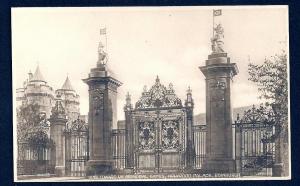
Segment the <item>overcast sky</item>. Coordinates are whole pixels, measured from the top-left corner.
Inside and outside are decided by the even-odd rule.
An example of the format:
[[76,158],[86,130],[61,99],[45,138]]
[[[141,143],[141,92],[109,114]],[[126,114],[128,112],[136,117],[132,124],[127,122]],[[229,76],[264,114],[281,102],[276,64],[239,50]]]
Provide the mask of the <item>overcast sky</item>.
[[123,107],[125,103],[125,95],[128,91],[132,96],[133,104],[137,101],[141,95],[144,84],[149,88],[154,84],[156,75],[160,77],[161,82],[167,86],[171,81],[177,94],[181,99],[185,99],[186,89],[191,86],[195,103],[195,114],[205,112],[205,79],[198,67],[204,65],[207,57],[211,52],[210,39],[212,35],[212,10],[222,8],[222,16],[216,17],[216,22],[221,22],[225,31],[225,49],[233,63],[237,63],[239,74],[234,77],[232,89],[232,107],[246,106],[259,103],[257,87],[248,80],[247,66],[250,61],[257,64],[262,63],[265,57],[273,55],[286,46],[283,41],[288,41],[288,11],[286,7],[242,7],[195,7],[123,8],[12,8],[12,46],[14,90],[22,86],[22,82],[27,78],[27,74],[30,70],[34,73],[38,63],[45,80],[55,89],[61,88],[68,74],[74,88],[80,96],[80,106],[81,114],[88,114],[88,86],[81,80],[87,77],[90,69],[96,67],[97,55],[97,48],[99,40],[105,41],[99,34],[99,29],[106,26],[109,58],[108,66],[123,84],[118,90],[118,119],[124,119]]

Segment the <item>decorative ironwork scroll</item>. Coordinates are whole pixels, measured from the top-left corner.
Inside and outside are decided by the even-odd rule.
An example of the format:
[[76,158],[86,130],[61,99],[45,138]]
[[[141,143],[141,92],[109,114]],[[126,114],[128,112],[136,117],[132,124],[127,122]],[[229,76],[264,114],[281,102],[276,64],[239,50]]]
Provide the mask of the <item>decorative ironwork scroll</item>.
[[166,121],[162,121],[162,144],[163,148],[168,149],[173,149],[178,148],[179,144],[179,120],[164,120]]
[[253,125],[261,126],[262,123],[265,126],[273,127],[273,126],[275,123],[274,117],[274,113],[271,111],[266,109],[265,107],[261,106],[259,108],[255,108],[254,104],[252,108],[245,111],[243,117],[240,118],[239,114],[237,117],[236,123],[238,126],[243,125],[243,127],[244,127],[248,126],[245,124],[252,124],[251,128],[253,128]]
[[149,149],[153,149],[155,145],[155,135],[154,126],[154,122],[150,122],[144,121],[139,123],[139,148],[145,150]]
[[272,111],[269,110],[261,106],[258,108],[253,107],[253,108],[245,111],[243,116],[241,117],[238,115],[235,122],[236,132],[237,145],[236,150],[240,153],[236,155],[240,158],[240,167],[242,176],[257,176],[261,175],[266,176],[271,176],[274,162],[275,150],[275,143],[273,139],[275,131],[275,123]]
[[88,153],[88,124],[78,118],[78,119],[68,125],[65,130],[66,150],[66,174],[70,176],[85,176],[85,169],[86,163],[88,159],[89,154]]
[[66,132],[72,132],[70,133],[79,132],[88,132],[88,124],[83,121],[83,120],[78,119],[73,122],[72,123],[69,127],[69,128],[66,129]]
[[158,108],[177,107],[183,106],[182,105],[182,103],[180,99],[176,96],[174,92],[173,86],[171,83],[168,88],[161,84],[159,78],[157,77],[155,84],[151,87],[149,91],[145,88],[141,98],[140,99],[136,104],[136,109]]
[[133,130],[133,138],[132,142],[133,146],[133,157],[135,165],[133,166],[134,172],[139,173],[182,172],[186,169],[186,152],[187,116],[187,112],[192,112],[191,109],[187,109],[182,105],[182,101],[176,96],[175,91],[171,83],[167,86],[162,85],[158,77],[157,77],[154,85],[149,89],[145,86],[144,86],[141,98],[136,102],[135,107],[130,113]]

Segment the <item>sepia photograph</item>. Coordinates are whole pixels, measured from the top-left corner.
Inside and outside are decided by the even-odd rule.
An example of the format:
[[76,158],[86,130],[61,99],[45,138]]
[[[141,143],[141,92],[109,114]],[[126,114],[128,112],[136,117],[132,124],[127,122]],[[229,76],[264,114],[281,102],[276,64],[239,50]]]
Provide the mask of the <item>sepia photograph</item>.
[[83,182],[128,181],[203,181],[226,180],[290,180],[291,176],[289,72],[289,11],[288,6],[281,5],[261,6],[169,6],[135,7],[29,7],[11,8],[13,120],[14,182]]

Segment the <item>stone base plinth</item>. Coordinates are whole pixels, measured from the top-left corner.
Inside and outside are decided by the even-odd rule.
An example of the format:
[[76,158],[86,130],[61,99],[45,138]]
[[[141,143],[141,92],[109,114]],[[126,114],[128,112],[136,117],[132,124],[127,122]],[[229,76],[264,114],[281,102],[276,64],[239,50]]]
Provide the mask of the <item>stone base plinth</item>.
[[134,174],[134,169],[132,168],[126,168],[123,170],[124,174]]
[[55,175],[59,177],[65,176],[65,166],[55,166]]
[[282,177],[283,175],[283,163],[275,163],[273,166],[272,172],[272,176],[275,177]]
[[191,174],[196,172],[194,168],[195,167],[189,166],[188,166],[184,168],[184,173]]
[[225,159],[219,158],[217,159],[209,159],[205,161],[203,165],[203,169],[205,173],[235,173],[236,171],[235,161],[232,159]]
[[92,176],[101,175],[114,174],[115,172],[113,168],[113,161],[111,160],[89,160],[87,163],[86,172],[86,176]]
[[134,173],[134,169],[132,168],[126,168],[119,170],[121,169],[116,169],[115,167],[114,172],[114,174],[119,175],[133,175]]

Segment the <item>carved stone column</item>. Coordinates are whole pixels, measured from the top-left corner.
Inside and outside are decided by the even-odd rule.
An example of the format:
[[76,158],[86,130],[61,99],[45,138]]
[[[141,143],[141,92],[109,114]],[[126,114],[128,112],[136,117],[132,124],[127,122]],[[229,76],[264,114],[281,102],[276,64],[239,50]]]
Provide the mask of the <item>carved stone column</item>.
[[225,172],[235,172],[235,163],[233,157],[233,143],[232,124],[231,101],[231,78],[238,73],[238,69],[235,63],[230,63],[230,59],[227,55],[227,53],[214,53],[210,55],[206,61],[206,65],[200,68],[200,69],[206,78],[206,120],[207,124],[206,147],[207,158],[204,164],[204,169],[208,172],[214,172],[218,173]]
[[113,165],[112,142],[112,129],[113,125],[117,126],[117,89],[122,83],[116,79],[112,77],[112,73],[108,69],[104,63],[98,62],[96,68],[92,68],[88,78],[83,80],[89,87],[89,121],[88,119],[89,127],[89,153],[90,155],[86,171],[87,176],[93,175],[108,174],[113,173]]

